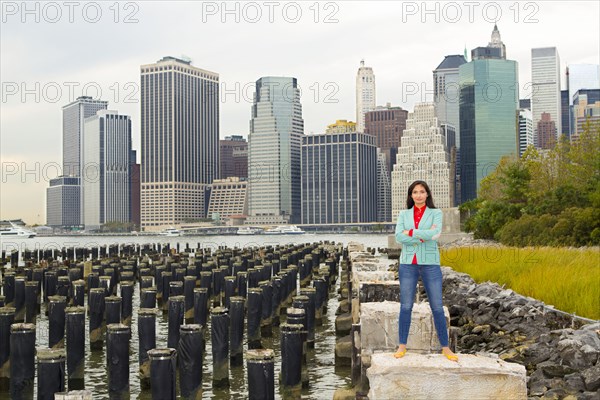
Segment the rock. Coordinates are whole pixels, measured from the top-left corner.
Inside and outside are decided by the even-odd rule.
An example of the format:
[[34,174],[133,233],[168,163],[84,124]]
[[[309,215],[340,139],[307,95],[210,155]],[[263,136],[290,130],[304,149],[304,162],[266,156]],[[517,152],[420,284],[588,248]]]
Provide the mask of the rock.
[[578,372],[573,374],[565,375],[564,379],[565,385],[565,389],[570,393],[576,393],[585,391],[585,385],[582,377]]
[[592,391],[592,392],[596,391],[600,389],[600,364],[595,366],[591,367],[582,371],[581,375],[584,381],[585,385],[587,391]]
[[347,299],[344,299],[339,302],[338,308],[336,311],[336,315],[345,314],[343,313],[348,313],[350,309],[349,303]]
[[344,363],[345,361],[350,362],[352,353],[352,345],[350,336],[349,335],[338,339],[336,342],[335,350],[336,364],[340,363],[340,362]]
[[[361,347],[370,351],[375,351],[379,350],[392,351],[398,347],[398,323],[400,302],[386,302],[362,303],[360,312],[361,328]],[[431,310],[428,303],[414,303],[413,308],[411,322],[407,344],[409,352],[420,352],[427,353],[440,351],[441,347],[435,330]],[[448,310],[444,307],[447,323],[449,320]]]
[[575,372],[575,370],[568,366],[564,365],[560,365],[550,361],[546,361],[539,364],[538,367],[541,368],[545,375],[550,378],[558,377],[561,378],[566,375],[571,374]]
[[546,392],[543,397],[543,399],[556,400],[563,399],[566,395],[566,391],[563,389],[560,388],[556,389],[551,389]]
[[335,324],[336,334],[339,336],[344,335],[348,335],[350,332],[352,324],[352,317],[350,313],[345,313],[336,317]]
[[353,389],[338,388],[334,393],[333,398],[333,400],[355,400],[356,396],[356,391]]
[[476,399],[487,400],[498,399],[498,394],[502,393],[502,399],[527,399],[527,393],[525,368],[520,365],[475,355],[459,354],[459,361],[455,363],[447,360],[443,356],[436,354],[422,355],[409,352],[406,356],[400,359],[394,359],[391,352],[374,354],[371,358],[371,366],[367,371],[370,387],[369,400],[390,399],[412,399],[416,398],[445,399]]

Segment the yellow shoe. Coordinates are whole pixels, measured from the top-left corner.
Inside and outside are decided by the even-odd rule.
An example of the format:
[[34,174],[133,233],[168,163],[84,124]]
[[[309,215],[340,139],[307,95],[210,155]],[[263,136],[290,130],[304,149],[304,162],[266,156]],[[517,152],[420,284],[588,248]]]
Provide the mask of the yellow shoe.
[[458,356],[455,354],[451,352],[448,352],[442,351],[442,353],[448,360],[456,362],[458,361]]
[[407,351],[405,348],[404,350],[400,350],[393,354],[394,358],[400,358],[404,357]]

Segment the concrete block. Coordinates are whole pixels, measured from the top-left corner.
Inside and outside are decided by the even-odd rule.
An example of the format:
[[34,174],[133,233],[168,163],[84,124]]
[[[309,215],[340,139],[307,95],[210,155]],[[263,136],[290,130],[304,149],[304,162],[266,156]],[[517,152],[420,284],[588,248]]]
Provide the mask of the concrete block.
[[359,294],[358,296],[361,303],[370,302],[381,302],[386,301],[399,302],[399,282],[395,280],[391,281],[373,282],[361,282],[359,288]]
[[527,399],[526,371],[524,366],[484,356],[460,354],[458,363],[450,361],[440,354],[421,355],[409,352],[402,359],[395,359],[392,352],[375,354],[371,358],[371,365],[367,372],[370,387],[369,400],[392,399],[431,399],[440,400],[469,399],[488,400],[505,399],[516,400]]
[[359,242],[352,241],[350,242],[349,242],[347,246],[348,250],[349,253],[359,251],[364,251],[365,249],[365,245]]
[[[379,351],[394,351],[398,345],[398,322],[400,306],[400,302],[385,302],[361,303],[360,317],[361,325],[361,350],[373,353]],[[426,353],[442,351],[437,336],[429,303],[415,303],[413,307],[411,323],[407,345],[408,352]],[[448,309],[444,307],[448,328],[450,319]]]

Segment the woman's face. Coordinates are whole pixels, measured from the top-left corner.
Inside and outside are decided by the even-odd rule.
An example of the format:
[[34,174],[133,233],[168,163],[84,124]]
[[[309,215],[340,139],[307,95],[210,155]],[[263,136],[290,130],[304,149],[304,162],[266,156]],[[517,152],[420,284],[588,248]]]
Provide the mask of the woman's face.
[[411,196],[413,200],[417,206],[421,206],[425,204],[427,197],[428,197],[427,192],[423,186],[424,185],[417,184],[413,189]]

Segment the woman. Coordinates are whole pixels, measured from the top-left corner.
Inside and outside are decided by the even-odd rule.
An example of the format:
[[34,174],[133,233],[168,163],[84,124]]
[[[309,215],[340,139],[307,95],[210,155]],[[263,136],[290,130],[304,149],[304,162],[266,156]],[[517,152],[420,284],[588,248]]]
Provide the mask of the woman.
[[399,347],[393,357],[400,358],[406,354],[406,345],[411,322],[411,314],[418,280],[420,275],[425,287],[432,312],[436,330],[442,349],[442,354],[451,361],[458,361],[458,357],[448,348],[448,335],[442,300],[442,277],[439,252],[437,242],[442,229],[442,211],[435,208],[430,189],[425,181],[415,181],[408,187],[407,204],[407,209],[402,211],[398,217],[395,235],[397,242],[402,243],[402,249],[399,268],[400,292],[399,337]]

